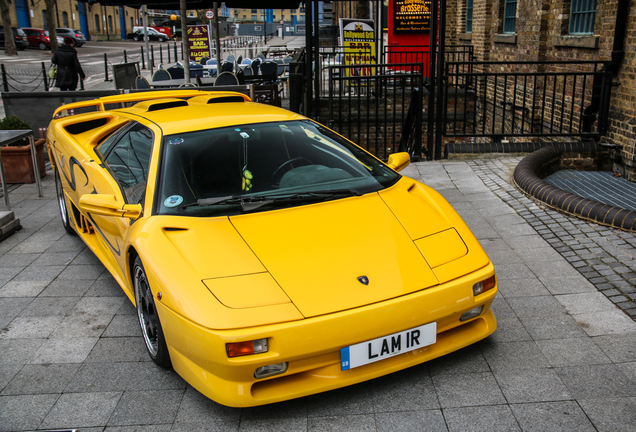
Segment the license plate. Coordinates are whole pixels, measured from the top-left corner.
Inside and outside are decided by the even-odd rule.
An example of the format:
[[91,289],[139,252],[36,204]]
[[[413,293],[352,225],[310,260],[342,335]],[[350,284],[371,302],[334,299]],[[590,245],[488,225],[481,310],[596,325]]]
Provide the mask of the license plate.
[[433,344],[436,342],[436,322],[428,324],[361,343],[347,347],[341,349],[341,370],[346,370],[375,362]]

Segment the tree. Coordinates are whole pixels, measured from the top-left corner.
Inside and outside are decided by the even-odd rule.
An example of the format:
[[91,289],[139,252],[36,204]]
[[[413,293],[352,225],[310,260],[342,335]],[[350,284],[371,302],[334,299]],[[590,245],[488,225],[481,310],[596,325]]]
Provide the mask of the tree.
[[16,56],[18,55],[15,43],[15,39],[13,35],[12,28],[10,12],[7,0],[0,0],[0,12],[2,20],[4,26],[5,40],[5,55],[10,56]]
[[[46,17],[50,40],[51,50],[54,54],[58,48],[57,37],[55,29],[56,28],[55,21],[54,11],[56,7],[57,0],[45,0],[46,10]],[[1,2],[6,0],[0,0]]]

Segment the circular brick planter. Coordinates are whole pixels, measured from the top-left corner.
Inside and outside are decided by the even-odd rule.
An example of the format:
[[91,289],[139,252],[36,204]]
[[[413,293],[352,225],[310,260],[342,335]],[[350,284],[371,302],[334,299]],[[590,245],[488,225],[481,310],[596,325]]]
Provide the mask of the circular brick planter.
[[524,158],[515,168],[513,179],[517,188],[526,194],[556,210],[604,225],[629,231],[636,231],[636,212],[615,207],[575,195],[557,188],[543,181],[537,174],[545,166],[556,163],[560,160],[562,152],[552,147],[546,147],[535,152]]

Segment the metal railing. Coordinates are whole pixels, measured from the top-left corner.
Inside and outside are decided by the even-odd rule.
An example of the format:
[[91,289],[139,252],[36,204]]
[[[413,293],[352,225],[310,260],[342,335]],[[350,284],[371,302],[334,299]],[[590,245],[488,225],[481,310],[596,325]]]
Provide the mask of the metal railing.
[[[414,97],[421,99],[420,93],[423,83],[423,68],[421,63],[404,63],[402,64],[362,64],[353,66],[333,65],[327,66],[329,94],[326,107],[322,104],[316,119],[324,122],[331,128],[347,137],[380,158],[386,160],[389,154],[405,149],[418,158],[421,150],[422,111],[420,102],[412,111],[410,122],[406,122]],[[415,140],[404,137],[405,133],[409,136],[414,131],[420,131]],[[409,124],[408,131],[402,131],[405,123]],[[400,70],[393,70],[398,65]]]
[[490,137],[496,139],[504,137],[589,137],[596,138],[607,131],[610,93],[612,76],[607,67],[608,62],[586,62],[563,61],[555,62],[447,62],[445,72],[445,85],[443,119],[444,135],[448,137]]

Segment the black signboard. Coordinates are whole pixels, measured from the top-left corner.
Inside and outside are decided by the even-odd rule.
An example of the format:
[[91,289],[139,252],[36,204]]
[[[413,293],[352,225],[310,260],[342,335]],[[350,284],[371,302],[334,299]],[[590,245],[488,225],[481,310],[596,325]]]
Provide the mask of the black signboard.
[[431,0],[394,0],[394,33],[411,33],[426,32],[430,31],[431,4]]

